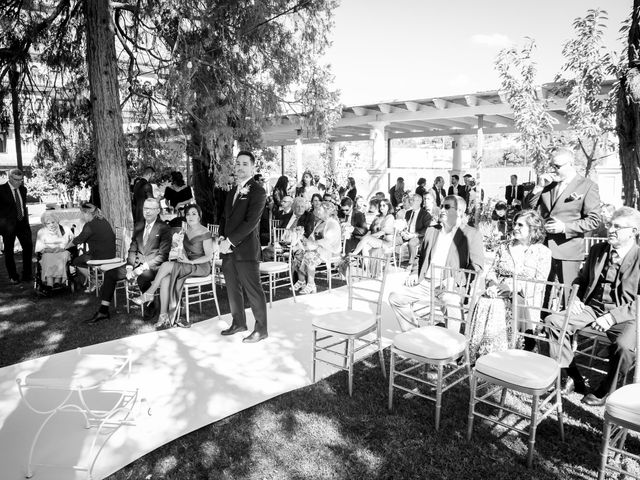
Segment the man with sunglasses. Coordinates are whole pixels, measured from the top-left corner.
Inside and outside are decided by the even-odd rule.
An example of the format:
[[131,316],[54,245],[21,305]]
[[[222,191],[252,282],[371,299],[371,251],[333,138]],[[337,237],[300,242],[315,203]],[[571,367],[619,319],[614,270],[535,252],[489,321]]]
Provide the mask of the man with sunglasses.
[[348,197],[343,197],[341,201],[338,216],[342,229],[344,235],[349,235],[349,237],[346,241],[345,246],[345,253],[349,253],[353,251],[361,239],[367,232],[366,218],[364,214],[354,209],[352,199]]
[[417,325],[414,318],[413,310],[416,303],[421,306],[428,305],[430,294],[430,275],[431,265],[474,270],[478,272],[482,271],[484,267],[484,253],[481,232],[467,224],[465,215],[466,203],[461,197],[451,195],[444,198],[439,217],[441,228],[431,227],[427,228],[418,252],[418,262],[414,262],[411,272],[407,279],[403,290],[392,292],[389,296],[389,303],[398,320],[401,330],[405,331]]
[[[582,402],[594,406],[603,405],[609,393],[616,389],[616,372],[619,367],[619,378],[623,378],[633,363],[634,357],[636,320],[636,297],[640,292],[640,249],[637,244],[637,238],[640,231],[640,212],[629,207],[622,207],[614,213],[608,228],[608,242],[595,244],[591,249],[585,262],[577,278],[573,283],[579,286],[578,297],[572,305],[567,332],[561,350],[560,363],[568,376],[564,392],[586,393],[586,386],[574,360],[571,342],[572,335],[578,330],[587,326],[606,334],[610,341],[608,370],[605,378],[595,390],[584,397]],[[564,319],[558,315],[551,315],[545,320],[560,328]],[[551,355],[555,357],[558,349],[552,345]]]
[[577,277],[581,262],[584,258],[583,239],[586,233],[597,228],[600,220],[599,215],[600,196],[597,184],[578,174],[574,166],[574,152],[565,147],[555,149],[552,153],[549,172],[539,175],[536,186],[525,198],[524,207],[531,209],[537,209],[545,221],[545,229],[547,233],[546,243],[552,253],[552,263],[548,280],[569,284]]

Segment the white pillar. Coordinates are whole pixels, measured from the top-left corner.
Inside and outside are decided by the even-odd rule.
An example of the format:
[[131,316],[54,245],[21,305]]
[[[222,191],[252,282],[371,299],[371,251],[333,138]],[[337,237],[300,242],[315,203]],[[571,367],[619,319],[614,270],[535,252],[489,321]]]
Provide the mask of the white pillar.
[[484,115],[477,115],[478,120],[477,137],[476,165],[476,180],[479,185],[480,183],[480,179],[482,171],[483,165],[483,152],[484,146],[483,119]]
[[462,150],[461,135],[457,134],[452,136],[452,144],[453,152],[452,167],[450,172],[450,176],[455,174],[462,178],[463,173],[462,170]]
[[295,148],[296,170],[296,182],[299,183],[301,182],[303,171],[302,161],[303,155],[301,132],[301,130],[298,131],[298,136],[295,141]]
[[388,160],[387,137],[384,127],[389,123],[382,121],[371,122],[370,138],[373,145],[373,153],[370,168],[367,170],[369,174],[368,197],[377,191],[388,191],[388,181],[387,176]]

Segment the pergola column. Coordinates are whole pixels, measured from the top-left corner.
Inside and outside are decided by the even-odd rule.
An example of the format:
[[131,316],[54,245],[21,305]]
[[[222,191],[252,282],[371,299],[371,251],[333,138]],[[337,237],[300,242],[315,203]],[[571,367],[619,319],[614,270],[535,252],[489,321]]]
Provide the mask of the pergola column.
[[461,135],[457,134],[452,136],[452,142],[453,154],[452,167],[450,171],[450,175],[457,175],[462,176],[462,150]]
[[388,166],[388,155],[387,136],[385,129],[388,122],[381,121],[371,122],[370,138],[373,145],[373,154],[370,168],[367,171],[369,174],[368,197],[376,191],[388,191],[388,181],[386,173]]

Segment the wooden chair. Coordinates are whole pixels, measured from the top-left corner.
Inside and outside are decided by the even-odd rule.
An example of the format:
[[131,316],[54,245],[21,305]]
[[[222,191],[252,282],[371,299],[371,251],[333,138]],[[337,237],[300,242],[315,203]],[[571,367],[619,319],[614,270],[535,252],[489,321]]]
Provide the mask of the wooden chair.
[[[359,255],[350,255],[347,272],[348,294],[347,309],[327,314],[315,319],[312,324],[313,336],[313,357],[312,376],[315,383],[317,361],[348,372],[348,390],[351,397],[353,390],[353,371],[355,362],[363,358],[375,348],[378,352],[383,375],[386,376],[381,338],[381,321],[382,301],[388,268],[383,269],[383,275],[371,275],[369,266],[371,258]],[[371,311],[353,310],[354,301],[364,302]],[[340,363],[336,363],[336,359],[341,359]]]
[[[433,325],[416,328],[395,336],[391,349],[388,409],[393,410],[393,388],[405,391],[435,402],[435,430],[439,429],[442,398],[442,394],[459,383],[470,377],[471,369],[469,354],[469,335],[472,330],[468,324],[475,300],[477,272],[470,270],[433,266],[432,271],[430,302],[431,321]],[[404,379],[435,390],[435,396],[421,392],[409,386]],[[457,327],[461,322],[464,326],[464,333],[460,333],[460,328],[450,329],[449,320],[453,320]],[[436,369],[437,377],[436,382],[427,378],[428,370]],[[443,322],[445,326],[436,326],[435,322]],[[421,373],[425,364],[428,368],[426,372]]]
[[610,463],[609,453],[613,452],[615,456],[625,457],[640,462],[640,455],[630,453],[623,448],[629,429],[640,434],[640,370],[639,366],[640,354],[640,328],[637,327],[640,323],[640,296],[637,296],[635,302],[636,307],[636,343],[635,350],[636,358],[633,382],[618,389],[609,395],[605,404],[603,436],[601,451],[601,462],[599,470],[599,480],[604,480],[607,469],[639,480],[640,475],[624,469],[622,465],[617,466]]
[[[563,285],[549,282],[514,277],[513,287],[512,304],[511,337],[510,348],[505,351],[495,351],[478,358],[472,373],[467,439],[471,439],[474,417],[478,417],[523,434],[529,434],[527,465],[532,466],[537,426],[542,420],[555,411],[558,418],[561,438],[564,442],[564,432],[562,406],[560,365],[561,345],[566,334],[569,317],[569,312],[577,294],[577,285],[571,287],[568,302],[557,302],[566,305],[566,310],[562,311],[563,322],[560,329],[542,321],[540,317],[541,312],[557,313],[548,308],[532,304],[525,299],[537,298],[536,293],[548,287],[552,289],[550,298],[560,298],[567,293]],[[529,337],[541,342],[556,343],[558,352],[555,358],[516,348],[519,340]],[[504,405],[508,390],[531,396],[531,409],[526,415]],[[503,410],[522,419],[529,419],[529,430],[506,422],[502,414]],[[477,402],[499,408],[498,418],[486,415],[476,410]],[[543,327],[548,331],[553,328],[558,339],[543,337],[535,332],[541,332]],[[502,391],[500,403],[496,403],[493,396]]]

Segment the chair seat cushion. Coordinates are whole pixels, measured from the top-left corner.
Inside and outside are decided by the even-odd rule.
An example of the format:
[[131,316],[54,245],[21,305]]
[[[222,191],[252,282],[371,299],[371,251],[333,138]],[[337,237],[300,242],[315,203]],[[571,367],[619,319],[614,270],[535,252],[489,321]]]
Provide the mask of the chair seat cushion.
[[259,269],[260,273],[277,273],[289,271],[289,267],[288,263],[284,262],[270,261],[265,262],[260,262]]
[[353,335],[368,329],[376,325],[376,318],[374,313],[370,312],[363,312],[351,310],[334,312],[321,316],[313,321],[313,327],[317,329],[321,329],[337,333],[341,333],[347,335]]
[[555,380],[560,373],[560,366],[554,359],[535,353],[523,350],[509,349],[510,350],[492,352],[479,358],[476,362],[474,371],[482,374],[491,377],[529,389],[541,389],[549,387]]
[[206,276],[196,277],[187,277],[185,280],[184,284],[187,285],[195,285],[200,284],[211,283],[212,282],[212,278],[211,274]]
[[435,326],[424,326],[426,327],[416,328],[400,334],[394,338],[393,343],[395,348],[408,353],[421,356],[432,359],[439,360],[458,356],[464,352],[467,342],[465,336],[451,329]]
[[608,414],[615,418],[640,425],[640,384],[636,383],[627,385],[613,392],[608,398],[605,405],[605,409]]

